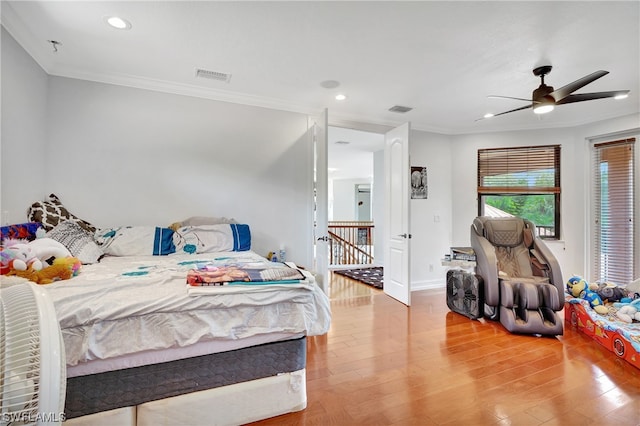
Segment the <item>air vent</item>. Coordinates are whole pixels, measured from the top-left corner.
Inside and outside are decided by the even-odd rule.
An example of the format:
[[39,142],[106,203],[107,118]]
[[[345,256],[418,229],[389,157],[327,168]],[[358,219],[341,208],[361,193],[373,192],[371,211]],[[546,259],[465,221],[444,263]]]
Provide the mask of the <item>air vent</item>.
[[226,73],[207,70],[201,69],[196,69],[196,77],[201,78],[220,81],[229,82],[231,78],[231,74]]
[[389,111],[399,113],[405,113],[410,111],[414,108],[410,107],[403,106],[397,105],[395,105],[389,109]]
[[334,143],[336,144],[343,145],[347,145],[351,143],[349,141],[339,140]]

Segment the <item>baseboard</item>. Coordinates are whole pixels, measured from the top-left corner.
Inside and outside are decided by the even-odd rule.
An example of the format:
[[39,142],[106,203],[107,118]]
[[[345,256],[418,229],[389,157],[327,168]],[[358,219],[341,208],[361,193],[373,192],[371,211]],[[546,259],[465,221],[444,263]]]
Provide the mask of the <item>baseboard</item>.
[[411,281],[411,291],[415,291],[431,289],[436,289],[445,290],[447,284],[443,280],[438,279],[434,280]]

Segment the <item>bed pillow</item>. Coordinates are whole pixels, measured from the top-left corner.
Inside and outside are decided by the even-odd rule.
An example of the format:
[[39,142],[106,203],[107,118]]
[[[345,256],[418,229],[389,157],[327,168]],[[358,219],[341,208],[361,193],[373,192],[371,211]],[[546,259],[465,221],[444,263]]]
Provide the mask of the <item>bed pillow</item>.
[[89,264],[96,263],[104,254],[102,250],[95,241],[92,234],[83,228],[77,223],[69,220],[61,222],[50,231],[45,236],[59,242],[67,248],[73,257],[78,258],[82,264]]
[[97,229],[93,237],[101,247],[105,254],[116,256],[159,255],[167,255],[175,252],[175,247],[172,238],[174,231],[168,228],[164,228],[151,226],[125,226],[127,227],[107,228]]
[[0,242],[6,239],[25,239],[31,241],[35,239],[37,230],[43,226],[37,222],[29,222],[27,223],[16,224],[3,226],[0,229]]
[[176,253],[187,253],[192,254],[231,251],[243,251],[250,250],[251,246],[251,237],[249,225],[243,224],[220,224],[216,225],[187,226],[179,228],[174,232],[173,241],[176,249]]
[[237,223],[234,218],[218,217],[193,216],[182,221],[173,223],[168,227],[174,230],[174,231],[182,227],[193,226],[209,225],[226,224]]
[[59,223],[69,220],[75,222],[90,233],[95,233],[96,227],[84,220],[79,218],[68,211],[55,194],[50,194],[47,200],[33,203],[29,208],[27,212],[28,218],[31,221],[41,223],[43,228],[47,231],[51,230]]

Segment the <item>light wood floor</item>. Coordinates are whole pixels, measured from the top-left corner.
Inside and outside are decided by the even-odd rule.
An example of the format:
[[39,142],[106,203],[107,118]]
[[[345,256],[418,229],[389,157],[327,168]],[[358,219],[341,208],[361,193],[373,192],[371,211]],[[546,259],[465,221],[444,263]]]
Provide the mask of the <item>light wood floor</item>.
[[585,336],[566,326],[564,336],[555,338],[512,335],[505,331],[499,323],[484,320],[472,321],[447,310],[444,291],[425,290],[412,293],[412,307],[408,308],[377,290],[336,275],[332,279],[332,325],[327,335],[308,338],[307,386],[308,404],[305,410],[256,423],[263,425],[608,425],[640,425],[640,371],[619,359]]

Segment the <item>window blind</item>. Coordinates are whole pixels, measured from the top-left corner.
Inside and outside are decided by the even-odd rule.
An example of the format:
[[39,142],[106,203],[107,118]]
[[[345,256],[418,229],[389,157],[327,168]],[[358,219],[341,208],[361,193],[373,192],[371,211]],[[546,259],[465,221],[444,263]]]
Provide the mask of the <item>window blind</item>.
[[636,248],[634,242],[634,154],[635,138],[594,144],[592,154],[592,200],[592,217],[594,221],[592,233],[592,272],[597,280],[612,282],[619,285],[626,285],[634,279],[634,261]]
[[504,194],[517,193],[556,194],[560,193],[560,145],[551,145],[547,146],[535,146],[511,148],[478,149],[478,178],[477,185],[479,194],[491,194],[500,193]]

